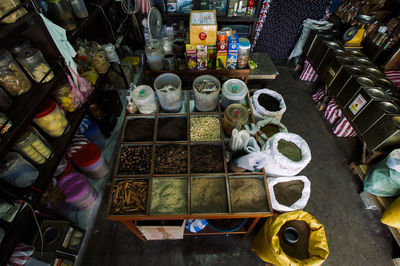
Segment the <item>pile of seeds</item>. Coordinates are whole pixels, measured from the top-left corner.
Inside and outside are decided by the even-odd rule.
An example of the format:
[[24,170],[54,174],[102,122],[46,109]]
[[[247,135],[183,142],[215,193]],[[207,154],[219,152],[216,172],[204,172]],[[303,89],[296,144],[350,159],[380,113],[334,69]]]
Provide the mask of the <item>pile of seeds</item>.
[[173,214],[186,213],[187,209],[187,179],[169,178],[158,178],[152,180],[151,202],[150,213],[153,214]]
[[229,182],[230,184],[231,199],[232,207],[233,212],[241,212],[262,211],[266,210],[267,203],[267,199],[266,195],[264,182],[262,178],[230,178]]
[[278,141],[278,148],[279,152],[285,156],[289,159],[295,162],[301,161],[302,159],[302,154],[300,149],[295,143],[282,139]]
[[199,92],[203,94],[210,94],[215,92],[219,89],[218,88],[214,82],[209,80],[204,80],[199,82],[195,85],[195,89]]
[[221,146],[215,145],[191,145],[191,173],[224,173],[224,163],[223,150]]
[[146,204],[148,189],[148,182],[144,180],[123,180],[125,181],[120,181],[114,185],[112,195],[112,202],[111,213],[116,214],[144,214],[146,209]]
[[118,174],[122,175],[145,174],[149,174],[151,168],[152,150],[152,146],[146,145],[148,146],[127,146],[123,147],[121,152],[119,166]]
[[216,141],[221,140],[220,129],[221,128],[220,121],[217,117],[209,116],[200,117],[192,116],[190,119],[190,132],[191,140],[194,141]]
[[152,141],[153,139],[154,125],[154,119],[142,118],[137,118],[139,119],[134,119],[128,120],[126,126],[125,130],[124,139],[125,142],[146,141]]
[[168,145],[164,146],[157,147],[156,151],[155,168],[155,173],[162,174],[176,174],[187,173],[187,146],[181,145]]

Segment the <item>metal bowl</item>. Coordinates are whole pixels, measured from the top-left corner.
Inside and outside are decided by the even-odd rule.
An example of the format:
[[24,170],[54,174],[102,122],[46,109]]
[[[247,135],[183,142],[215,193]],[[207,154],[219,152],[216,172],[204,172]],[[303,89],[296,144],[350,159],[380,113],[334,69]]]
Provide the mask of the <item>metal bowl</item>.
[[356,76],[360,76],[364,74],[364,73],[361,69],[361,68],[353,66],[349,67],[346,67],[346,68],[352,75]]
[[385,113],[394,114],[400,113],[400,109],[394,104],[390,102],[380,102],[379,105],[380,109],[384,111]]
[[355,60],[357,64],[364,66],[374,66],[372,62],[368,59],[362,58],[356,58]]
[[337,56],[346,56],[346,51],[340,49],[336,49],[334,50],[333,51],[334,55]]
[[360,58],[366,57],[361,51],[357,50],[353,50],[348,52],[351,56],[358,57],[362,57]]
[[363,86],[367,87],[371,87],[375,85],[373,81],[370,79],[366,77],[358,77],[357,79],[357,83]]
[[336,42],[328,42],[327,44],[328,48],[333,49],[339,49],[343,51],[342,47]]
[[384,75],[379,69],[370,67],[365,69],[365,73],[369,76],[376,78],[381,77],[385,76]]
[[391,97],[384,92],[381,88],[366,88],[364,89],[373,100],[380,101],[390,101],[391,99]]
[[393,85],[391,81],[385,78],[379,78],[375,80],[375,83],[379,86],[386,88],[389,87],[389,88],[393,87]]
[[338,56],[337,58],[340,63],[344,65],[353,65],[355,64],[354,60],[350,57],[346,57]]

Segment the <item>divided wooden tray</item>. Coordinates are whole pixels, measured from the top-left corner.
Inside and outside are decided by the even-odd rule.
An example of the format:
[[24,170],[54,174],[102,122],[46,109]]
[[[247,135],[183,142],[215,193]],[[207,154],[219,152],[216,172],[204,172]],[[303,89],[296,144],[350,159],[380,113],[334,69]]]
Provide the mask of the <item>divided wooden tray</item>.
[[[114,168],[113,178],[109,198],[107,209],[107,218],[114,220],[154,220],[171,219],[204,218],[221,218],[264,217],[273,215],[268,189],[266,176],[264,172],[253,172],[235,173],[229,170],[228,161],[231,153],[229,150],[229,137],[226,137],[223,131],[223,112],[219,103],[215,112],[197,112],[194,107],[194,98],[191,91],[184,91],[184,98],[180,112],[176,113],[165,113],[157,101],[157,110],[155,114],[144,115],[144,114],[125,115],[123,131],[121,135],[117,158]],[[176,178],[185,179],[187,187],[186,211],[181,213],[168,213],[156,214],[151,211],[151,193],[153,180],[163,178]],[[193,212],[191,198],[191,189],[192,181],[197,178],[210,178],[212,177],[224,179],[226,190],[227,209],[223,212],[210,213],[201,211]],[[116,214],[113,210],[113,202],[112,197],[114,188],[117,183],[126,180],[145,180],[148,184],[148,189],[145,213],[121,214]],[[259,180],[260,185],[265,193],[265,207],[256,209],[235,209],[232,199],[231,181],[238,178]],[[184,145],[187,149],[187,172],[179,174],[160,174],[155,172],[155,166],[156,148],[163,145],[172,145]],[[191,171],[191,147],[194,145],[216,145],[221,147],[223,151],[224,170],[216,173],[196,173]],[[119,173],[119,166],[121,152],[125,146],[152,146],[152,151],[151,166],[150,173],[146,174],[137,174],[125,175]],[[221,140],[217,141],[192,141],[190,138],[190,119],[197,116],[213,116],[218,117],[220,124],[220,130]],[[160,141],[157,139],[159,119],[170,118],[172,117],[185,117],[187,120],[187,140],[177,141]],[[124,142],[125,128],[129,120],[140,118],[154,119],[153,141]],[[246,104],[250,111],[249,121],[255,122],[250,102],[250,95],[246,95]]]

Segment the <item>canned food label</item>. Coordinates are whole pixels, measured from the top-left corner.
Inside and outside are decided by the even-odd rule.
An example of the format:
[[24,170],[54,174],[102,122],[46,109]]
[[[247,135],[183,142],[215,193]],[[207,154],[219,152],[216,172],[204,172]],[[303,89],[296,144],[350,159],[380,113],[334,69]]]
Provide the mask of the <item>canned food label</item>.
[[329,72],[331,76],[334,76],[335,75],[335,71],[331,68],[329,68]]
[[355,115],[364,107],[367,101],[363,98],[361,94],[359,94],[350,105],[349,108],[351,112]]

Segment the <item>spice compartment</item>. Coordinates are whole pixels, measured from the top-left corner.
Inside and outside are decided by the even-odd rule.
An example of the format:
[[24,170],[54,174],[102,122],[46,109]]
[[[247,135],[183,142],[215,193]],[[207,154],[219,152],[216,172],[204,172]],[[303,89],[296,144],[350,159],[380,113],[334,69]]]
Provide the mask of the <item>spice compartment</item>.
[[173,142],[188,141],[188,119],[186,115],[174,116],[163,115],[159,115],[157,119],[157,133],[156,142]]
[[155,146],[154,161],[154,175],[176,175],[183,174],[187,175],[189,170],[189,162],[188,164],[189,158],[188,145],[182,144],[158,144]]
[[122,142],[133,143],[153,142],[155,133],[156,123],[156,116],[146,116],[140,115],[142,116],[126,116],[124,123],[123,131],[122,136]]
[[189,118],[189,132],[190,136],[189,137],[190,141],[195,142],[197,141],[202,142],[221,142],[224,138],[223,134],[221,116],[219,115],[193,115],[191,114]]
[[190,171],[191,175],[199,175],[212,174],[225,173],[226,171],[225,154],[224,145],[217,143],[191,143],[190,148]]
[[129,145],[125,144],[120,146],[118,157],[116,164],[116,175],[119,176],[144,175],[148,175],[152,173],[152,165],[153,145],[151,144],[138,145],[132,144]]
[[266,181],[263,175],[255,176],[238,175],[236,176],[228,176],[229,182],[229,191],[231,210],[234,213],[264,212],[268,212],[272,210],[270,210],[268,193],[266,189],[267,187]]
[[146,215],[147,207],[148,203],[149,189],[149,178],[118,178],[113,181],[112,186],[112,191],[110,195],[109,208],[109,213],[113,215]]

